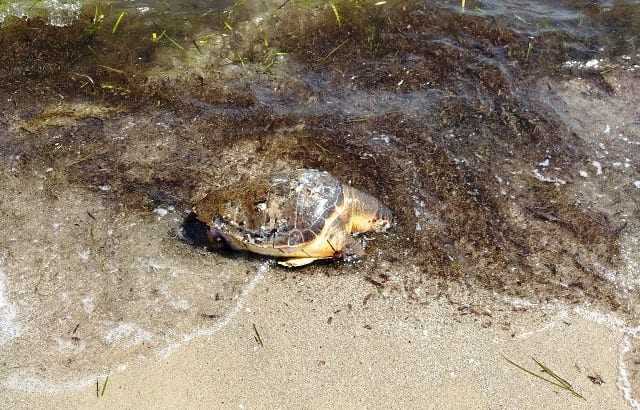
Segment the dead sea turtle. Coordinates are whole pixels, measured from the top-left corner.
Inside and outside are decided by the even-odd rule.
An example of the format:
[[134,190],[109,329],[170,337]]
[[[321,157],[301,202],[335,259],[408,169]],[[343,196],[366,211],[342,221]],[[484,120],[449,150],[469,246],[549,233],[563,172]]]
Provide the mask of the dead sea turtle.
[[298,169],[282,173],[262,176],[216,193],[210,193],[194,207],[197,218],[209,226],[209,239],[223,239],[232,249],[249,251],[282,259],[279,263],[285,266],[302,266],[319,259],[329,259],[339,256],[353,241],[352,234],[370,231],[385,231],[392,223],[392,212],[376,198],[340,182],[327,172],[311,169]]

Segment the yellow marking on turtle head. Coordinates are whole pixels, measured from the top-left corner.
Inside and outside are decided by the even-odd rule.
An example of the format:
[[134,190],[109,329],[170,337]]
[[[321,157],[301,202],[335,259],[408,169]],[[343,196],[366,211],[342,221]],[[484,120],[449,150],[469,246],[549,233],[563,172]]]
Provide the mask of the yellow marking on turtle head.
[[360,233],[372,231],[380,232],[384,232],[391,226],[393,219],[391,211],[387,208],[381,205],[376,212],[353,212],[350,219],[351,233]]
[[351,187],[347,192],[347,199],[349,214],[349,219],[347,223],[351,233],[361,233],[371,231],[383,232],[391,226],[393,219],[392,212],[376,198],[368,194]]

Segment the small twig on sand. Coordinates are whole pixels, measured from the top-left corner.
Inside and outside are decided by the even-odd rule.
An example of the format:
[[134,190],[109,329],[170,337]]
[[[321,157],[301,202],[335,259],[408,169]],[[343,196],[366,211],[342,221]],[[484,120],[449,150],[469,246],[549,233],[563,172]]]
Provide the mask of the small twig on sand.
[[108,374],[103,385],[102,390],[100,396],[101,397],[103,397],[109,380],[109,376]]
[[383,288],[384,286],[383,284],[379,282],[368,276],[364,276],[365,281],[369,282],[370,283],[378,288]]
[[185,50],[183,46],[179,44],[179,43],[164,32],[164,37],[173,45],[177,48],[183,51]]
[[264,345],[261,337],[259,333],[255,324],[251,324],[253,325],[254,333],[255,333],[254,340],[262,347],[264,347]]
[[101,390],[100,389],[99,378],[96,379],[96,397],[101,398],[99,397],[103,397],[109,380],[109,375],[107,375],[107,376]]
[[342,19],[336,6],[335,3],[331,2],[330,5],[332,9],[336,19],[337,24],[340,28],[342,25]]
[[[73,72],[75,73],[70,73],[73,75],[82,77],[86,78],[93,87],[95,87],[95,83],[93,79],[89,75]],[[87,83],[83,84],[86,85],[86,84]]]
[[314,143],[316,146],[326,153],[330,154],[331,152],[327,149],[317,143]]

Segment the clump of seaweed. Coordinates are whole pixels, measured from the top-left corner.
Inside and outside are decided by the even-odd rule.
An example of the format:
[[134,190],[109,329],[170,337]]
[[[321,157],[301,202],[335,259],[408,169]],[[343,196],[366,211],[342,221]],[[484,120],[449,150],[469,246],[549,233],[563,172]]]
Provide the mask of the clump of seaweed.
[[[322,67],[341,73],[346,77],[358,74],[356,82],[368,88],[373,86],[395,88],[402,79],[399,89],[407,90],[429,86],[442,86],[455,79],[469,79],[469,74],[485,76],[487,84],[499,77],[495,74],[498,69],[490,60],[517,63],[535,70],[554,67],[571,47],[567,38],[556,33],[543,35],[533,38],[510,29],[507,22],[463,13],[417,2],[388,1],[384,2],[341,0],[321,4],[310,8],[289,7],[271,17],[270,28],[266,33],[269,44],[318,69]],[[369,65],[374,58],[376,62],[375,67]],[[501,87],[505,84],[494,84]]]
[[67,26],[52,26],[43,17],[23,18],[10,17],[5,20],[0,28],[0,44],[5,51],[0,53],[0,89],[10,92],[21,89],[26,95],[47,96],[52,92],[73,97],[88,97],[140,106],[144,104],[169,101],[176,98],[171,93],[163,89],[163,84],[149,84],[146,71],[158,64],[154,57],[158,48],[172,48],[184,53],[187,44],[197,44],[191,34],[201,25],[222,27],[223,21],[221,13],[213,13],[193,19],[187,25],[181,20],[136,14],[95,3],[85,5],[76,20]]
[[588,24],[594,28],[597,32],[596,37],[591,39],[594,44],[603,49],[605,55],[610,57],[637,52],[640,47],[640,4],[621,0],[615,0],[611,5],[601,5],[597,3],[578,0],[570,0],[570,5],[581,11],[586,16],[584,24]]

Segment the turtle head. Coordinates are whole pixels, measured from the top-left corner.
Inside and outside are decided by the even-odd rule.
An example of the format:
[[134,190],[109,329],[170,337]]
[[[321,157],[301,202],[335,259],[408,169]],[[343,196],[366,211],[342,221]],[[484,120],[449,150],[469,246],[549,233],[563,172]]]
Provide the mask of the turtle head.
[[383,205],[376,199],[369,195],[358,192],[359,199],[353,201],[351,211],[351,233],[357,233],[374,231],[377,232],[385,232],[393,223],[393,214],[390,209]]

